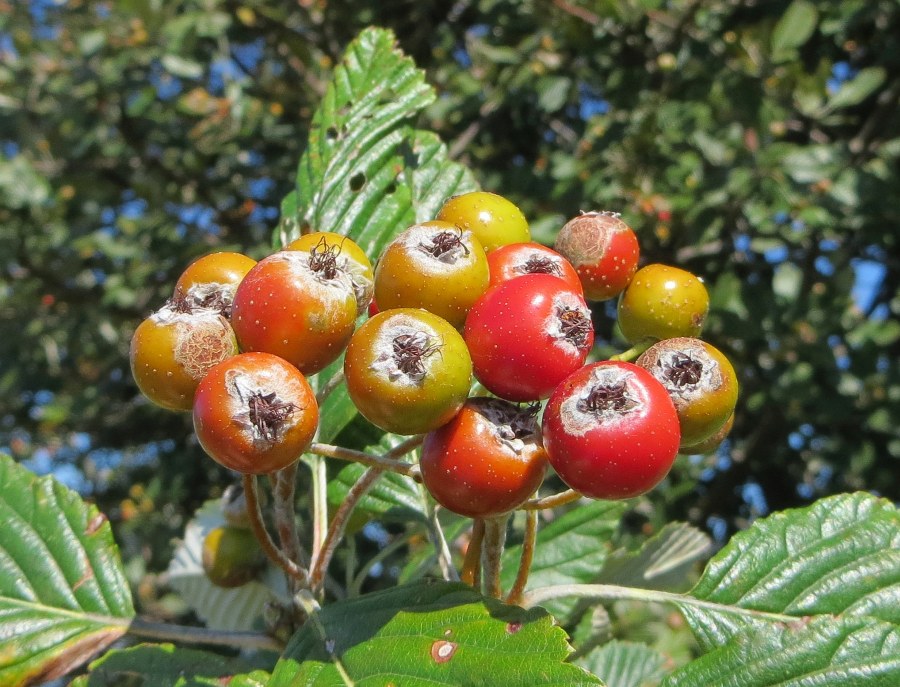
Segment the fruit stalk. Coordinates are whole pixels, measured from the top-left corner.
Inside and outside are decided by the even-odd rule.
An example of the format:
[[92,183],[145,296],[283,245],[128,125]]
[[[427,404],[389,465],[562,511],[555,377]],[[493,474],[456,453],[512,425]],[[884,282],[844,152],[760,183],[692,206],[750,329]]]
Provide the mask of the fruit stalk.
[[296,580],[298,585],[302,587],[308,585],[308,571],[289,558],[275,543],[266,528],[260,507],[257,476],[253,474],[243,474],[243,485],[251,527],[262,549],[269,559],[286,573],[292,579]]
[[500,575],[502,562],[502,554],[504,549],[507,525],[511,513],[507,513],[484,519],[484,538],[482,550],[483,585],[484,593],[493,598],[499,599],[502,594]]
[[315,594],[322,586],[327,568],[339,543],[343,537],[350,516],[354,508],[382,474],[382,469],[371,467],[365,471],[351,488],[336,511],[317,555],[313,562],[310,577],[310,587]]
[[520,604],[528,579],[536,545],[537,527],[538,520],[537,515],[537,510],[527,510],[526,515],[525,529],[519,566],[515,581],[506,599],[507,604]]

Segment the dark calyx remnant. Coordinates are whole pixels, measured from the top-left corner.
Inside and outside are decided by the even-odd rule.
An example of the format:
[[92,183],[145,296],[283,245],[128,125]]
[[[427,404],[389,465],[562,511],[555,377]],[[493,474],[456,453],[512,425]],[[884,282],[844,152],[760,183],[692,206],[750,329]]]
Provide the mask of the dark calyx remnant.
[[440,343],[436,342],[429,343],[429,338],[423,331],[412,334],[405,334],[399,335],[393,339],[393,356],[398,369],[405,374],[412,376],[423,376],[426,371],[423,360],[440,350]]
[[562,307],[558,313],[561,330],[564,338],[578,348],[582,348],[587,345],[588,339],[592,329],[592,324],[590,318],[585,315],[581,310],[569,307]]
[[681,352],[675,352],[668,364],[664,366],[661,360],[658,364],[665,367],[664,374],[666,380],[679,387],[697,384],[702,379],[703,366],[701,362],[693,358],[688,354]]
[[541,407],[539,403],[532,403],[524,406],[509,405],[503,408],[501,422],[497,423],[498,431],[501,437],[506,440],[525,439],[534,435],[538,429],[536,419]]
[[216,311],[224,317],[229,318],[231,314],[232,307],[232,303],[231,299],[225,297],[221,288],[212,290],[197,301],[197,305],[202,308]]
[[580,411],[588,413],[603,414],[611,412],[619,412],[628,410],[636,405],[635,401],[628,396],[625,380],[609,384],[599,384],[593,387],[587,396],[579,401],[577,406]]
[[277,398],[275,392],[265,394],[257,390],[248,398],[249,422],[257,429],[264,439],[272,442],[277,441],[282,426],[298,407],[294,403],[281,401]]
[[339,270],[337,262],[337,259],[341,251],[340,246],[333,245],[329,245],[323,237],[315,246],[310,249],[309,266],[312,271],[325,279],[334,279],[337,275]]
[[431,238],[430,244],[422,242],[421,246],[424,250],[435,258],[439,258],[457,248],[461,248],[467,257],[469,254],[469,250],[462,240],[462,229],[457,232],[449,231],[442,231]]
[[181,314],[193,314],[197,304],[191,300],[183,290],[179,288],[175,292],[172,297],[168,299],[166,305],[176,313]]
[[523,263],[516,270],[526,274],[550,274],[556,276],[561,276],[561,269],[558,263],[548,256],[542,256],[533,254]]

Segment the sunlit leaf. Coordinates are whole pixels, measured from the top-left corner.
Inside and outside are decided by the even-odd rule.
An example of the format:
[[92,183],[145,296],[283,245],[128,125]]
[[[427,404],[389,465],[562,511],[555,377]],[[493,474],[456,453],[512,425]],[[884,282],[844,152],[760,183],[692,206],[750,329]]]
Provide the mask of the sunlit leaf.
[[806,0],[794,0],[775,26],[771,40],[772,53],[776,60],[784,60],[789,58],[791,51],[802,46],[808,41],[815,29],[818,21],[818,13],[814,4]]
[[83,663],[124,634],[134,613],[130,591],[109,524],[105,517],[51,477],[38,478],[6,456],[0,456],[0,574],[0,685],[21,685],[59,677]]
[[326,606],[294,636],[274,670],[269,687],[379,684],[513,687],[547,685],[571,687],[603,684],[597,679],[565,660],[571,651],[564,631],[555,625],[552,618],[540,609],[526,610],[486,599],[465,585],[444,583],[417,583]]
[[775,625],[763,630],[736,635],[727,645],[688,664],[674,673],[662,683],[666,687],[732,687],[808,687],[894,687],[900,683],[900,628],[893,624],[867,621],[860,618],[834,618],[824,617],[808,622]]
[[268,677],[263,671],[254,671],[240,660],[201,650],[177,647],[171,644],[141,644],[127,649],[111,651],[91,664],[89,674],[78,678],[72,682],[71,687],[112,687],[129,685],[134,676],[141,676],[141,686],[146,687],[220,687],[224,684],[234,687],[255,687],[264,685]]
[[885,69],[878,67],[869,67],[862,70],[852,78],[844,82],[827,102],[828,109],[832,110],[856,105],[860,103],[872,94],[885,82],[887,75]]
[[747,530],[738,534],[711,560],[690,596],[715,605],[683,603],[681,609],[698,640],[708,650],[721,645],[751,628],[765,627],[784,622],[786,617],[828,616],[871,617],[893,623],[900,623],[900,511],[889,502],[863,493],[825,498],[806,508],[785,511],[757,521]]

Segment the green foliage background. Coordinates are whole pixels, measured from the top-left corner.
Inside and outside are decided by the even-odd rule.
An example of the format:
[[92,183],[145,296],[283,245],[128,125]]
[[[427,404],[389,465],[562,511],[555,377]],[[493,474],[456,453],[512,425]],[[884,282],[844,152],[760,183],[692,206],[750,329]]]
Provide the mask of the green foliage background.
[[[303,143],[335,61],[360,29],[371,24],[390,27],[439,93],[417,124],[446,140],[452,158],[471,167],[481,186],[512,198],[532,221],[535,237],[549,243],[566,218],[581,210],[616,209],[638,232],[646,261],[673,262],[704,276],[714,301],[706,336],[735,362],[744,385],[733,439],[719,455],[680,462],[667,486],[633,520],[656,524],[674,518],[737,529],[760,514],[848,489],[871,489],[897,500],[900,450],[900,268],[898,254],[900,123],[900,8],[895,2],[687,0],[365,1],[162,0],[51,3],[0,0],[0,448],[39,472],[51,470],[89,495],[112,520],[133,581],[166,567],[173,538],[199,503],[224,488],[229,477],[205,458],[191,436],[189,418],[154,409],[138,395],[127,366],[128,341],[136,323],[166,299],[178,274],[192,258],[212,250],[241,249],[258,258],[270,251],[281,200],[292,190]],[[607,307],[596,309],[602,353],[622,349]],[[171,611],[147,584],[136,601],[163,615]],[[351,439],[363,446],[366,427],[357,422]]]

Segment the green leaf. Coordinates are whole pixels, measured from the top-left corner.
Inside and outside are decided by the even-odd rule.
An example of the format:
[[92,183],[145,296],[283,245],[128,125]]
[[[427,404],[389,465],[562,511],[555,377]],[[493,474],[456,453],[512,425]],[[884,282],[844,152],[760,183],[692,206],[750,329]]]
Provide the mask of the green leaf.
[[414,131],[409,125],[411,118],[434,100],[434,91],[424,82],[424,73],[395,48],[395,37],[390,31],[373,28],[363,31],[348,48],[312,121],[308,146],[299,164],[295,196],[283,202],[283,215],[278,237],[283,241],[295,238],[304,227],[350,235],[368,255],[377,256],[389,239],[419,219],[431,219],[440,205],[449,195],[475,189],[476,185],[467,169],[447,159],[445,147],[434,134]]
[[[337,435],[359,414],[349,395],[345,385],[342,381],[331,393],[319,409],[320,413],[319,425],[316,437],[318,441],[327,443],[333,441]],[[313,390],[317,393],[337,374],[342,373],[344,358],[343,353],[337,360],[315,375],[311,376],[308,380]]]
[[794,0],[775,26],[771,40],[771,47],[774,61],[785,61],[792,56],[793,51],[805,44],[814,33],[818,20],[818,13],[814,4],[806,0]]
[[598,581],[602,583],[623,585],[649,589],[671,589],[684,583],[690,570],[695,563],[710,553],[712,542],[707,534],[685,523],[670,523],[641,547],[637,552],[615,551],[606,562]]
[[696,599],[721,605],[679,604],[694,634],[706,649],[721,645],[751,627],[770,627],[790,617],[801,618],[808,616],[868,616],[900,624],[900,512],[889,502],[864,493],[825,498],[806,508],[785,511],[758,521],[746,531],[739,533],[711,560],[697,585],[689,594]]
[[116,685],[130,685],[135,675],[141,676],[140,687],[199,687],[206,685],[217,687],[227,683],[230,687],[264,685],[268,677],[264,671],[250,671],[251,667],[238,660],[227,658],[211,652],[177,647],[171,644],[143,644],[123,650],[111,651],[91,664],[89,675],[74,680],[71,687],[110,687]]
[[[393,237],[415,222],[433,219],[447,197],[478,188],[469,169],[448,160],[446,147],[434,133],[412,129],[408,122],[435,98],[433,89],[424,82],[424,73],[396,49],[394,34],[384,29],[371,28],[362,32],[346,51],[343,61],[336,69],[312,123],[307,146],[299,164],[295,189],[281,202],[281,221],[272,239],[276,247],[287,244],[306,230],[336,232],[352,237],[373,261]],[[329,443],[358,414],[343,385],[336,389],[321,407],[318,440]],[[342,366],[342,358],[309,380],[317,391]]]
[[483,597],[466,585],[446,583],[420,583],[394,588],[349,601],[334,603],[321,610],[292,638],[282,659],[276,665],[269,687],[396,684],[406,687],[453,685],[502,687],[523,685],[523,676],[528,676],[528,687],[542,685],[574,686],[603,684],[580,668],[565,661],[571,651],[564,632],[547,613],[539,609],[526,610]]
[[260,628],[263,623],[263,614],[267,603],[274,600],[284,603],[289,597],[283,573],[269,565],[260,578],[236,588],[225,588],[214,585],[207,577],[202,566],[202,552],[203,542],[209,531],[225,524],[219,499],[205,502],[185,527],[184,539],[177,548],[170,563],[167,573],[170,586],[179,593],[186,603],[209,628],[226,631],[247,631]]
[[[610,540],[618,528],[620,520],[626,509],[625,503],[614,501],[591,501],[577,506],[538,531],[536,548],[528,583],[528,589],[556,585],[594,582],[599,575],[610,549]],[[521,545],[510,547],[504,552],[502,578],[504,588],[509,588],[515,580],[521,554]],[[565,616],[575,603],[570,599],[555,599],[541,604],[557,617]]]
[[[360,501],[356,508],[370,516],[397,522],[426,521],[426,516],[417,485],[411,478],[395,473],[385,472]],[[335,478],[328,483],[328,501],[333,505],[339,505],[346,497],[351,487],[366,470],[365,466],[355,463],[351,463],[341,470]]]
[[775,267],[772,283],[772,289],[775,294],[785,301],[792,302],[798,297],[803,280],[803,270],[792,262],[782,262]]
[[666,687],[737,687],[809,687],[894,687],[900,683],[900,628],[889,623],[873,622],[860,618],[820,618],[809,622],[774,625],[762,631],[737,635],[729,644],[690,663],[670,675],[662,684]]
[[189,79],[197,79],[201,77],[203,73],[203,66],[196,62],[184,58],[174,54],[167,54],[162,57],[161,61],[162,65],[167,71],[176,76]]
[[842,83],[840,87],[828,101],[826,106],[829,111],[859,104],[877,90],[886,80],[887,72],[883,67],[870,67],[861,70],[855,77]]
[[664,666],[667,660],[663,654],[644,644],[639,643],[613,640],[578,661],[580,665],[602,679],[608,687],[644,687],[657,684],[664,674]]
[[[419,486],[410,478],[393,472],[384,472],[357,505],[356,510],[373,517],[402,522],[416,521],[425,522],[427,518]],[[351,488],[368,468],[358,463],[348,463],[328,485],[328,500],[331,505],[336,506],[343,502]],[[375,455],[382,455],[408,438],[391,434],[384,434],[378,444],[366,446],[363,451]],[[408,454],[404,460],[410,460]]]
[[38,478],[7,456],[0,456],[0,590],[0,635],[3,639],[3,649],[0,653],[0,684],[16,685],[57,678],[81,664],[123,635],[134,613],[130,591],[108,521],[95,507],[85,504],[78,495],[49,477]]

